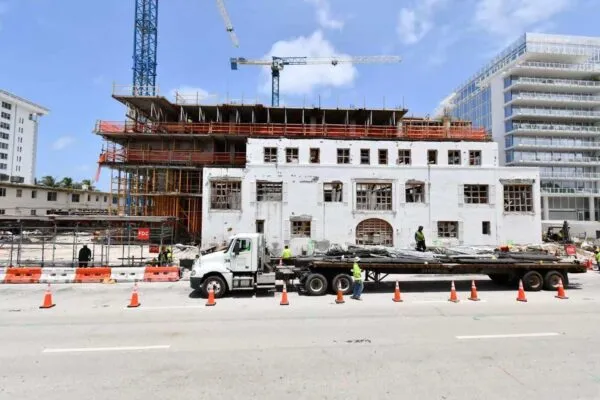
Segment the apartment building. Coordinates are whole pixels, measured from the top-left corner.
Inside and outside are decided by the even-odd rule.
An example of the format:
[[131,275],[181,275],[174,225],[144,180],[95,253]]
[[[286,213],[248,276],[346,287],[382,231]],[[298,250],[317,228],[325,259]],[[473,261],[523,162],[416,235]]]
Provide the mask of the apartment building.
[[5,182],[33,184],[35,179],[39,118],[48,114],[49,110],[30,101],[0,89],[0,182]]
[[569,220],[573,234],[600,237],[600,229],[597,222],[600,216],[600,38],[526,33],[486,65],[446,99],[447,112],[459,118],[472,120],[474,125],[485,127],[499,145],[499,157],[502,165],[539,167],[541,183],[541,205],[543,226],[560,225],[563,220]]
[[541,238],[541,225],[539,171],[535,168],[511,168],[498,166],[498,145],[490,141],[410,141],[394,140],[262,139],[248,138],[246,146],[246,168],[205,168],[203,176],[202,243],[206,246],[224,241],[233,234],[243,232],[263,232],[270,247],[276,249],[290,243],[294,252],[309,251],[311,246],[333,244],[380,245],[398,247],[414,246],[414,233],[419,225],[423,226],[429,244],[497,245],[503,243],[538,243]]

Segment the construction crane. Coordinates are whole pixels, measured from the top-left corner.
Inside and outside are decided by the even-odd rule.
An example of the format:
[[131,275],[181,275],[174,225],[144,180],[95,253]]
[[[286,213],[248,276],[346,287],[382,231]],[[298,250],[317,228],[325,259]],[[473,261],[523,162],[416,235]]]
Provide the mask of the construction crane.
[[[133,95],[144,96],[156,96],[157,41],[158,33],[158,6],[159,0],[135,0],[135,17],[134,40],[133,67]],[[238,47],[239,43],[225,6],[224,0],[216,0],[220,12],[225,24],[226,29],[234,46]]]
[[270,66],[272,73],[272,107],[279,107],[280,94],[279,89],[280,73],[286,65],[330,65],[335,66],[342,63],[360,64],[381,63],[397,63],[401,62],[401,57],[397,56],[367,56],[345,57],[279,57],[273,56],[271,60],[268,59],[256,60],[247,59],[242,57],[238,58],[230,58],[231,70],[237,70],[239,65],[266,66]]

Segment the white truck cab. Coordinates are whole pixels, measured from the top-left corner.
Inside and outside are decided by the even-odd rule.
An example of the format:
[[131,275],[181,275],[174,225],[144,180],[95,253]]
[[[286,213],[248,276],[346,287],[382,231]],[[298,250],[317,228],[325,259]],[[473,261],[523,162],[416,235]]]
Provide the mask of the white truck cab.
[[270,258],[266,250],[265,239],[263,235],[258,233],[240,233],[232,237],[224,250],[200,256],[195,262],[192,269],[190,280],[190,285],[192,289],[201,291],[203,295],[207,296],[209,288],[213,288],[215,297],[222,297],[230,290],[275,290],[275,273],[269,271]]

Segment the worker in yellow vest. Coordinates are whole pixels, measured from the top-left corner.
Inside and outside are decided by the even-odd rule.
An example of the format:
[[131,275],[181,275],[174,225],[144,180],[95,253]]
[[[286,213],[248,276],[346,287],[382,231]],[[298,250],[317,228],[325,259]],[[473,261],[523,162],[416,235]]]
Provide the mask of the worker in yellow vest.
[[426,252],[425,236],[423,232],[423,226],[419,226],[417,232],[415,233],[416,249],[417,251]]
[[292,252],[288,245],[285,245],[281,255],[282,261],[283,264],[288,265],[289,265],[292,257]]
[[357,300],[361,300],[361,296],[363,289],[362,271],[358,263],[360,261],[359,257],[355,257],[352,271],[353,273],[353,278],[354,282],[353,285],[353,294],[350,298]]

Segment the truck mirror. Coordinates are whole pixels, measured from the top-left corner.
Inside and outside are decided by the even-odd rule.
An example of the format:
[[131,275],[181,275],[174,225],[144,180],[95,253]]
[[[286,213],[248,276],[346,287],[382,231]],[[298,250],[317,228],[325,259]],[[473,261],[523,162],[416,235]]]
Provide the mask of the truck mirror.
[[236,256],[237,255],[240,253],[240,243],[241,242],[237,241],[234,243],[233,252]]

